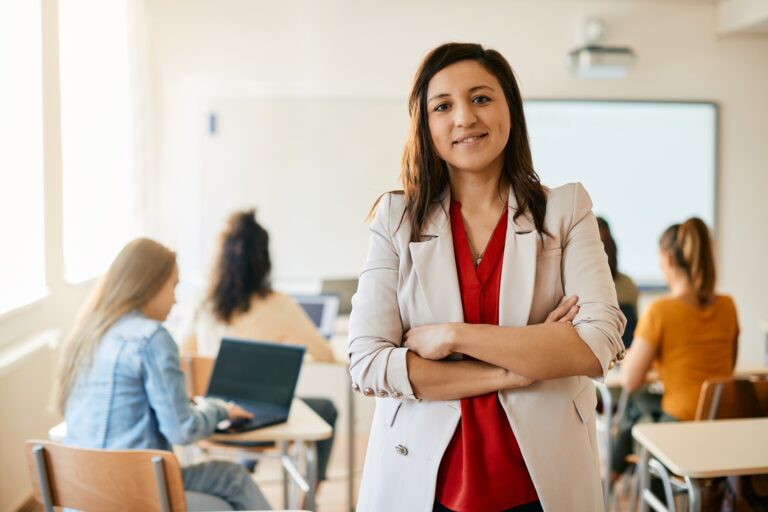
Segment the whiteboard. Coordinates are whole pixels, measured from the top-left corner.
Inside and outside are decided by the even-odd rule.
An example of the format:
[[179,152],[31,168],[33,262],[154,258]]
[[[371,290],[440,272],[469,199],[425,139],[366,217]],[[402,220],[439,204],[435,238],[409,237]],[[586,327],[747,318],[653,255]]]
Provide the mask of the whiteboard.
[[574,181],[582,182],[591,196],[596,214],[607,219],[619,250],[618,261],[620,271],[632,277],[640,286],[654,286],[664,283],[658,264],[658,239],[665,228],[694,215],[702,218],[710,227],[714,227],[716,201],[717,107],[710,103],[586,101],[528,100],[525,105],[534,165],[544,185],[555,186]]
[[[195,275],[206,276],[215,248],[217,235],[229,213],[242,208],[257,207],[259,220],[270,233],[275,279],[280,283],[357,275],[365,259],[369,236],[364,217],[380,193],[397,188],[401,156],[408,129],[407,102],[400,98],[350,98],[232,97],[207,100],[200,110],[215,116],[215,131],[207,118],[200,119],[199,138],[188,149],[201,155],[200,177],[182,230],[194,239],[185,246],[195,248],[193,257],[185,253]],[[657,253],[657,238],[667,225],[697,214],[711,225],[714,219],[716,107],[712,104],[692,103],[572,101],[535,101],[525,103],[534,162],[544,184],[551,186],[581,180],[593,198],[595,212],[608,218],[619,247],[619,268],[642,284],[653,285],[661,282]]]

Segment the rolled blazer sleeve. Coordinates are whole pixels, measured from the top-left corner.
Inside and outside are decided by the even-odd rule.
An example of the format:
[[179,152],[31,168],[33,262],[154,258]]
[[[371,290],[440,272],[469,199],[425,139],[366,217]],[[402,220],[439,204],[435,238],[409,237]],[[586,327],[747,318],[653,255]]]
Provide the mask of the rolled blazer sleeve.
[[350,370],[353,386],[367,394],[415,399],[408,376],[406,362],[407,349],[402,346],[403,329],[397,296],[400,260],[392,236],[392,226],[400,219],[392,219],[392,194],[386,194],[381,198],[373,221],[370,227],[371,237],[367,259],[359,277],[357,293],[353,297],[349,328],[349,344]]
[[573,207],[570,224],[564,237],[562,264],[562,275],[565,296],[578,295],[580,310],[573,323],[576,330],[598,359],[605,375],[617,360],[623,359],[625,350],[621,337],[627,321],[618,306],[614,284],[607,261],[607,257],[601,241],[595,216],[592,211],[592,202],[587,192],[579,182],[573,188]]

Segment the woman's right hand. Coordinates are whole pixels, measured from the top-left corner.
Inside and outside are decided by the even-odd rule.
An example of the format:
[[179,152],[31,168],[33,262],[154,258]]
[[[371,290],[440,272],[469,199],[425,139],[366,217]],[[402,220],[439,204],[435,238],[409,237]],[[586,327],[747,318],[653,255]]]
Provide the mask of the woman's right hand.
[[556,308],[552,310],[543,323],[555,323],[553,322],[570,323],[575,318],[579,311],[578,300],[578,296],[574,295],[570,297],[563,297]]
[[227,411],[229,421],[240,419],[250,419],[254,417],[252,413],[244,409],[238,405],[232,402],[226,402],[224,405]]

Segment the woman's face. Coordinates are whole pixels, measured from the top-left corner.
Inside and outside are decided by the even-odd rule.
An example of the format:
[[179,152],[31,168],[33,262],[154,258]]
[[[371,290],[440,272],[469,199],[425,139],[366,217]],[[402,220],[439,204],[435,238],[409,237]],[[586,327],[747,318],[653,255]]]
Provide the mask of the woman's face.
[[472,60],[465,60],[450,65],[438,72],[429,82],[427,92],[428,123],[432,142],[440,158],[444,160],[452,171],[482,172],[491,169],[501,169],[511,126],[509,107],[499,81],[479,63]]
[[175,288],[178,283],[178,267],[175,265],[171,275],[161,288],[146,304],[141,310],[143,314],[147,317],[161,322],[166,320],[175,302]]

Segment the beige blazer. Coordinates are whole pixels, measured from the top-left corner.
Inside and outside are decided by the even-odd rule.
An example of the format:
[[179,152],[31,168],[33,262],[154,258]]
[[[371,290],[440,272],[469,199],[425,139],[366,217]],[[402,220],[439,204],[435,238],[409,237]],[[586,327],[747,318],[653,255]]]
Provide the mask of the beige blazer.
[[[404,203],[402,195],[390,194],[383,196],[371,227],[371,244],[354,299],[349,328],[350,371],[354,387],[377,401],[358,500],[358,511],[432,511],[437,474],[441,459],[460,418],[460,401],[422,401],[415,397],[408,378],[402,334],[412,327],[427,324],[464,321],[456,270],[448,211],[449,195],[433,208],[421,242],[410,242],[411,226],[403,219]],[[624,353],[621,336],[626,322],[617,305],[616,293],[593,213],[591,200],[581,184],[570,184],[547,190],[546,230],[553,236],[541,239],[530,218],[524,215],[513,221],[515,195],[510,191],[509,227],[506,238],[500,290],[499,317],[501,325],[516,326],[541,323],[564,295],[579,295],[580,312],[573,322],[578,333],[600,361],[604,374]],[[545,511],[593,512],[603,510],[595,426],[596,393],[590,378],[576,376],[539,382],[523,389],[498,392]]]

